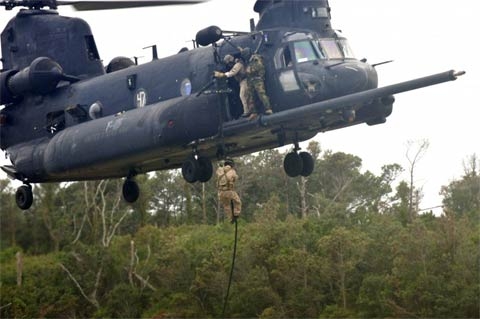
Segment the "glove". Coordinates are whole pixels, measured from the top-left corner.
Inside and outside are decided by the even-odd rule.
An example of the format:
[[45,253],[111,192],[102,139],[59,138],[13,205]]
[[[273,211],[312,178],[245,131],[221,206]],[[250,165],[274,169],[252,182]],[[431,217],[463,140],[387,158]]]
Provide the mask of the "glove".
[[225,77],[225,74],[221,72],[215,71],[214,72],[214,77],[220,78]]

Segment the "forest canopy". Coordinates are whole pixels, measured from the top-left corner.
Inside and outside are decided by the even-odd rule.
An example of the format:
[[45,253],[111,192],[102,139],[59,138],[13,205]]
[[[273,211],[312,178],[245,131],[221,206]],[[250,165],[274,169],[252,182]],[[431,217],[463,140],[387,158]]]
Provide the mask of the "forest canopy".
[[[464,175],[439,189],[443,202],[443,213],[421,212],[421,189],[409,181],[397,180],[403,169],[399,164],[386,164],[378,175],[362,170],[362,160],[355,155],[321,150],[317,143],[310,143],[309,150],[315,157],[315,170],[310,177],[288,178],[281,167],[284,154],[277,150],[269,150],[235,159],[240,181],[235,185],[244,205],[238,226],[238,250],[226,316],[240,318],[434,317],[439,318],[478,318],[480,313],[480,222],[480,189],[479,160],[474,154],[465,161]],[[9,180],[0,180],[0,317],[97,317],[136,318],[221,317],[229,276],[235,226],[225,220],[218,204],[215,182],[191,184],[184,182],[180,172],[173,169],[136,177],[142,191],[139,200],[132,205],[121,200],[122,180],[111,180],[35,185],[35,204],[24,213],[15,206],[13,186]]]

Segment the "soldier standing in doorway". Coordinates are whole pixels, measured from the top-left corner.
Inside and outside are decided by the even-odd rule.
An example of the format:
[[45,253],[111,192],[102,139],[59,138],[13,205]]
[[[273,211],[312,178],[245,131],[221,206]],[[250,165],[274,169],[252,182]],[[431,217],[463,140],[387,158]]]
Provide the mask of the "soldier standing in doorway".
[[272,114],[273,112],[271,106],[270,101],[266,93],[264,81],[265,81],[265,68],[262,55],[255,53],[250,57],[246,71],[249,91],[248,98],[249,98],[248,107],[252,112],[248,120],[252,120],[257,117],[259,112],[259,108],[255,106],[254,99],[256,93],[259,99],[262,103],[265,110],[264,114]]
[[232,159],[228,159],[224,161],[224,165],[218,168],[216,172],[217,182],[218,196],[220,204],[223,205],[224,213],[229,219],[233,223],[238,216],[240,215],[241,211],[241,201],[239,196],[235,190],[234,185],[238,177],[238,176],[234,168],[234,163]]

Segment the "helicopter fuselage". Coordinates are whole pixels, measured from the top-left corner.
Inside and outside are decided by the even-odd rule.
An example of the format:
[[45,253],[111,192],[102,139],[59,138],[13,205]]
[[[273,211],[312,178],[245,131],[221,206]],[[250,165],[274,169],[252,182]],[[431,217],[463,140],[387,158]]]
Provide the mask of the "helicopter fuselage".
[[[24,181],[35,182],[70,180],[124,176],[133,171],[137,173],[180,166],[190,143],[199,140],[219,137],[219,127],[233,121],[247,121],[240,118],[242,108],[234,83],[230,81],[233,92],[229,94],[216,92],[200,92],[205,85],[212,81],[213,70],[223,70],[222,57],[228,54],[239,55],[238,47],[259,51],[264,57],[266,72],[265,85],[275,113],[305,105],[377,87],[376,71],[369,65],[344,54],[350,52],[345,38],[322,38],[310,30],[292,30],[276,28],[231,38],[213,46],[181,52],[169,57],[82,79],[74,83],[62,82],[48,95],[26,94],[1,111],[6,123],[2,127],[2,149],[6,150]],[[270,134],[270,139],[246,139],[230,150],[230,154],[240,155],[268,145],[278,146],[277,136]],[[319,130],[334,129],[334,122],[324,126],[318,125]],[[368,119],[360,119],[347,124],[357,124]],[[316,133],[309,130],[305,137],[309,138]],[[221,95],[226,95],[225,103],[220,103]],[[331,46],[343,45],[334,50]],[[341,127],[346,122],[340,119]]]
[[[258,24],[251,32],[226,36],[215,26],[197,32],[197,43],[205,46],[179,52],[169,57],[158,59],[154,53],[152,61],[138,65],[125,58],[115,59],[104,68],[88,25],[81,19],[60,16],[54,11],[35,8],[21,11],[9,23],[2,33],[2,60],[4,68],[0,74],[0,103],[5,106],[0,112],[0,148],[6,152],[13,164],[1,167],[9,175],[26,183],[16,194],[17,205],[27,210],[33,200],[29,183],[127,177],[123,192],[127,201],[134,202],[138,196],[138,187],[132,184],[131,177],[150,171],[182,167],[182,173],[187,182],[206,181],[212,176],[211,160],[246,154],[290,144],[296,148],[285,157],[284,168],[288,176],[308,176],[313,171],[313,157],[306,152],[298,153],[298,143],[314,137],[318,133],[364,123],[371,125],[384,123],[393,110],[394,94],[456,79],[461,73],[450,71],[379,88],[376,69],[364,60],[356,60],[345,37],[330,26],[330,8],[327,0],[270,1],[258,0],[254,9],[261,15]],[[238,83],[232,78],[213,78],[214,71],[227,71],[223,61],[227,53],[248,64],[251,54],[261,54],[265,67],[264,85],[274,113],[250,119],[241,116],[244,109],[238,93]],[[261,114],[263,106],[257,95],[255,106]]]

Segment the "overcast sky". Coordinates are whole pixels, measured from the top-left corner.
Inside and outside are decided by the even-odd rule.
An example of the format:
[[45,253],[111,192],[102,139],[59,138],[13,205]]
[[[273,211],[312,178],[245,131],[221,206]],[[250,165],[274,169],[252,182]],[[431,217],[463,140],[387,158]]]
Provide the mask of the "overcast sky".
[[[480,108],[477,94],[480,90],[480,64],[478,42],[480,2],[473,0],[363,0],[330,0],[333,27],[343,31],[358,59],[365,58],[372,64],[388,60],[395,60],[389,64],[378,66],[379,87],[452,69],[464,70],[468,73],[456,81],[396,95],[393,112],[385,124],[371,127],[362,125],[317,135],[315,139],[320,142],[322,148],[354,154],[363,159],[363,168],[379,175],[382,165],[397,163],[408,169],[406,154],[408,141],[429,140],[430,146],[418,165],[415,174],[415,182],[418,187],[423,187],[424,197],[422,208],[441,205],[440,187],[463,175],[463,160],[475,153],[480,156],[479,128]],[[101,58],[107,63],[115,56],[145,56],[138,61],[143,64],[151,59],[150,50],[141,50],[146,46],[157,44],[160,57],[175,54],[183,46],[191,47],[191,41],[198,30],[214,24],[226,30],[249,31],[249,18],[259,19],[253,9],[254,0],[212,0],[206,3],[196,5],[130,9],[92,12],[76,12],[67,7],[59,7],[63,15],[81,17],[89,23],[93,32]],[[17,10],[0,12],[0,28],[4,26]],[[8,163],[2,155],[1,164]],[[401,178],[409,179],[405,173]]]

